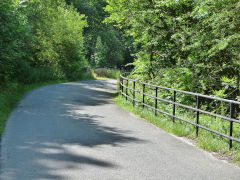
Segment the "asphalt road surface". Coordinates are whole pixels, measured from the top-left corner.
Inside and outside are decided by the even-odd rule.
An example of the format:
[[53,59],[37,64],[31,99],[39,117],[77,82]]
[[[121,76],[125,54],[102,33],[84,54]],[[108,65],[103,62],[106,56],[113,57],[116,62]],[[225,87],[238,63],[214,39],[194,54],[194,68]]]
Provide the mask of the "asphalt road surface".
[[34,90],[27,94],[12,113],[8,120],[1,144],[1,171],[0,180],[41,180],[45,179],[68,180],[95,180],[107,179],[112,180],[116,179],[127,180],[151,180],[155,179],[160,180],[170,179],[177,180],[194,180],[198,179],[205,180],[209,179],[214,180],[240,180],[240,169],[233,165],[217,159],[211,155],[173,136],[166,133],[160,129],[129,113],[116,106],[112,100],[115,91],[116,81],[84,81],[80,82],[68,83],[47,86]]

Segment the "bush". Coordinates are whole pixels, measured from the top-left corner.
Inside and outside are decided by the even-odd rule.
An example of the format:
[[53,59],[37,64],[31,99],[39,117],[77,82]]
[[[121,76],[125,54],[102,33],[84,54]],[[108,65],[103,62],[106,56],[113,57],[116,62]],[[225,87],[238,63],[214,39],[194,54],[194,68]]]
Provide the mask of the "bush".
[[95,69],[94,73],[99,77],[104,77],[112,79],[118,79],[120,76],[120,71],[116,69],[115,69],[99,68],[97,69]]

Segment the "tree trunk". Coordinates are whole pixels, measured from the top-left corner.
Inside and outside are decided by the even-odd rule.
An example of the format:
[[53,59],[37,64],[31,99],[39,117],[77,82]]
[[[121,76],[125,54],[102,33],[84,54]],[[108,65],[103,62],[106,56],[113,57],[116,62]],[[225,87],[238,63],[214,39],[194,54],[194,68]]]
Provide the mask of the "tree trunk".
[[156,78],[155,77],[155,75],[153,69],[153,64],[154,58],[153,60],[154,49],[154,45],[152,45],[150,55],[150,67],[149,71],[151,75],[152,73],[153,78],[152,79]]

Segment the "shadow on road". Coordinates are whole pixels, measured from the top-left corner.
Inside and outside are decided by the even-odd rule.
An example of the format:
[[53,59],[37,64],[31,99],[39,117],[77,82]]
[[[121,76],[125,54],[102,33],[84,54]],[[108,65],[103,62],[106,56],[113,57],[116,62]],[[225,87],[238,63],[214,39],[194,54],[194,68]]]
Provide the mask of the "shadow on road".
[[[105,125],[102,121],[106,116],[95,114],[93,106],[98,107],[113,103],[111,100],[115,94],[113,90],[114,88],[113,83],[97,81],[86,81],[86,82],[62,84],[57,86],[62,87],[69,88],[68,94],[64,95],[65,92],[58,92],[52,93],[51,88],[44,98],[49,100],[45,108],[53,108],[52,111],[56,110],[56,113],[44,114],[44,108],[42,107],[31,112],[31,110],[27,111],[25,110],[19,113],[25,113],[31,120],[34,125],[33,129],[27,129],[28,125],[23,128],[24,134],[26,134],[25,138],[14,137],[16,144],[16,158],[21,159],[21,155],[25,157],[24,168],[35,169],[34,175],[33,177],[29,176],[30,179],[39,179],[43,178],[48,179],[64,179],[64,173],[59,175],[55,172],[67,170],[70,171],[80,171],[85,165],[96,166],[106,168],[114,168],[118,166],[115,162],[109,162],[103,158],[88,156],[87,149],[101,148],[102,145],[107,146],[124,146],[124,144],[135,143],[144,143],[145,141],[132,136],[132,132],[115,127]],[[7,169],[13,174],[24,174],[22,167],[17,167],[20,169]],[[82,108],[92,108],[91,113],[86,113]],[[40,101],[38,106],[44,106]],[[59,99],[61,103],[56,104]],[[61,113],[57,112],[61,109]],[[41,119],[39,123],[39,115]]]

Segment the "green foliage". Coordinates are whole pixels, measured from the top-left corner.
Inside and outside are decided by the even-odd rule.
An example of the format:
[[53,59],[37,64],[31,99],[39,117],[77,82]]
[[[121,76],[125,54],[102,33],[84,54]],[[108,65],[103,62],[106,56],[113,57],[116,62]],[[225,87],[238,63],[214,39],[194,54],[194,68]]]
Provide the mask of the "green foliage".
[[107,72],[106,77],[112,79],[119,79],[120,75],[120,71],[116,69],[107,69]]
[[106,65],[106,61],[108,48],[107,45],[102,43],[101,37],[98,37],[97,40],[96,44],[95,51],[92,57],[91,58],[93,62],[94,60],[95,66],[98,68],[107,66]]
[[[165,86],[207,94],[224,95],[215,93],[224,89],[226,94],[232,94],[227,98],[236,99],[240,94],[240,75],[239,48],[240,38],[239,34],[240,20],[240,6],[239,1],[235,0],[212,1],[206,0],[199,1],[195,0],[186,1],[182,0],[177,1],[171,0],[166,1],[160,0],[152,0],[148,1],[140,0],[107,0],[108,4],[105,10],[111,15],[105,20],[114,23],[125,32],[126,35],[132,37],[137,51],[135,54],[135,69],[132,74],[141,79],[152,80],[158,83],[165,84]],[[222,80],[223,76],[229,79],[235,79],[231,84],[226,86]],[[164,73],[168,75],[169,79],[165,78],[166,81],[161,81]]]
[[[87,25],[83,15],[79,15],[77,11],[71,6],[67,6],[63,1],[59,0],[53,2],[49,0],[45,1],[40,0],[36,1],[26,1],[27,10],[25,10],[26,13],[33,32],[37,32],[35,33],[34,40],[31,45],[34,52],[35,52],[34,56],[37,58],[32,60],[34,65],[48,67],[52,69],[55,73],[59,74],[63,74],[66,78],[71,79],[77,79],[77,76],[80,75],[81,68],[87,65],[86,61],[84,57],[84,49],[83,45],[84,39],[82,34],[83,28]],[[71,73],[74,72],[74,75]]]
[[64,1],[60,0],[53,1],[49,0],[31,0],[27,1],[13,0],[4,0],[0,2],[0,50],[0,86],[3,86],[9,82],[15,82],[27,84],[59,79],[80,79],[81,77],[83,67],[87,66],[88,63],[85,57],[83,30],[87,23],[84,16],[79,14],[73,6],[66,5]]
[[72,3],[78,10],[81,14],[85,14],[89,26],[85,28],[84,33],[85,41],[84,43],[86,51],[86,57],[90,62],[91,65],[96,68],[102,67],[103,68],[116,68],[116,67],[120,68],[124,61],[128,63],[132,61],[132,57],[130,55],[130,50],[128,46],[125,46],[125,39],[123,39],[121,35],[121,31],[117,28],[112,25],[114,24],[109,24],[103,23],[104,19],[108,16],[108,13],[104,11],[106,4],[106,0],[66,0],[67,3]]
[[18,69],[18,64],[23,62],[22,57],[23,59],[26,55],[26,54],[24,46],[26,46],[26,45],[23,38],[28,37],[29,30],[29,26],[25,23],[26,20],[24,16],[18,11],[19,5],[18,6],[18,1],[14,0],[2,0],[0,3],[0,50],[1,48],[0,55],[0,86],[2,85],[13,78],[16,74],[16,70]]
[[120,70],[116,69],[115,69],[99,68],[94,70],[95,75],[97,78],[98,79],[104,80],[105,79],[119,79],[120,75]]

